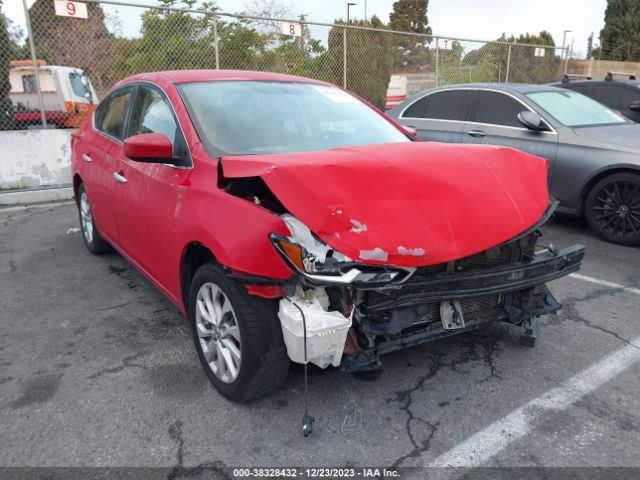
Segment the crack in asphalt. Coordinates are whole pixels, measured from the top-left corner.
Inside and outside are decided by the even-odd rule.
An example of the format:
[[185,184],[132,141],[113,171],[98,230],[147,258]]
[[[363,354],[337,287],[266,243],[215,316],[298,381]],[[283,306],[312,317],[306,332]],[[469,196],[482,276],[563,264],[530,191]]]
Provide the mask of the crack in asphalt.
[[[411,408],[413,401],[413,393],[422,389],[427,381],[435,376],[444,365],[442,361],[443,355],[436,352],[429,358],[432,362],[428,373],[419,378],[418,382],[412,387],[408,389],[396,392],[395,398],[386,400],[388,402],[395,401],[400,403],[400,410],[404,411],[407,415],[407,419],[405,423],[405,430],[413,448],[410,452],[400,457],[392,463],[392,468],[397,468],[408,458],[413,458],[417,457],[423,452],[429,450],[431,442],[437,431],[439,426],[439,422],[432,423],[417,415],[413,412]],[[421,423],[429,428],[429,435],[422,441],[417,441],[412,430],[412,424],[417,422]]]
[[220,461],[202,463],[192,467],[184,467],[184,449],[183,426],[181,420],[176,420],[170,426],[168,430],[168,435],[176,444],[176,463],[167,477],[167,480],[174,480],[180,478],[187,478],[196,476],[200,477],[202,473],[214,474],[214,476],[209,478],[230,480],[231,476],[225,471],[226,465]]
[[138,368],[143,370],[147,370],[149,368],[147,366],[138,364],[132,362],[136,360],[147,352],[140,352],[136,354],[128,357],[125,357],[122,361],[122,365],[115,367],[111,367],[105,368],[85,378],[88,379],[95,379],[107,374],[118,373],[126,369],[131,368]]

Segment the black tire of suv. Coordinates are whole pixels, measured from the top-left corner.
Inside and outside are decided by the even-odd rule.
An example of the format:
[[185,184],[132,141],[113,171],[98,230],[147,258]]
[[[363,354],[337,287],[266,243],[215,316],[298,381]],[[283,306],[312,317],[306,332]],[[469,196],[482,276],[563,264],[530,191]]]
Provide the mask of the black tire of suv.
[[[635,219],[639,219],[640,203],[640,174],[628,172],[622,172],[607,176],[596,183],[592,188],[587,196],[585,203],[585,216],[590,228],[602,238],[610,242],[630,246],[640,246],[640,230],[635,224]],[[603,208],[609,209],[609,203],[604,203],[604,199],[610,198],[608,192],[618,191],[615,195],[620,197],[616,203],[629,208],[626,204],[630,203],[635,211],[633,215],[634,226],[638,231],[634,233],[630,223],[626,233],[621,232],[621,228],[615,229],[611,227],[619,225],[618,219],[612,220],[614,216],[609,210],[603,210]],[[608,225],[604,225],[607,220],[613,221]],[[610,214],[603,219],[605,214]]]
[[[200,362],[211,384],[224,396],[236,402],[244,402],[263,395],[275,389],[283,383],[288,374],[290,363],[283,340],[281,327],[277,314],[278,302],[249,295],[242,286],[229,279],[219,266],[210,263],[204,265],[197,270],[190,287],[188,316],[191,324],[193,337]],[[199,340],[196,321],[197,295],[202,285],[209,282],[219,286],[231,303],[240,332],[241,340],[241,362],[238,377],[231,383],[225,383],[217,377],[208,364],[204,356]]]
[[93,254],[97,255],[112,251],[111,245],[102,238],[99,233],[92,213],[91,216],[91,220],[93,231],[92,239],[89,243],[87,239],[82,226],[81,199],[83,194],[88,196],[84,184],[82,183],[78,186],[76,194],[77,194],[76,202],[78,209],[80,228],[83,240],[87,249]]

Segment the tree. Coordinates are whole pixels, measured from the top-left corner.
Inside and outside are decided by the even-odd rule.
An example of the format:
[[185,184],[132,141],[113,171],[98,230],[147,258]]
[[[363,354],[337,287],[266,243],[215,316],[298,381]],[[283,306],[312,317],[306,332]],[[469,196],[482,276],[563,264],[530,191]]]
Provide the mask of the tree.
[[[384,32],[367,31],[347,29],[347,88],[365,99],[382,110],[386,101],[386,94],[393,67],[393,40],[391,35]],[[339,85],[343,84],[343,50],[344,30],[339,27],[334,27],[329,31],[327,55],[329,59],[326,72],[328,76],[327,80]],[[387,28],[379,18],[375,16],[370,21],[371,27],[379,29]],[[344,24],[344,22],[337,20],[335,24]],[[350,24],[356,24],[353,20]]]
[[17,47],[13,42],[9,33],[9,23],[2,11],[3,2],[0,0],[0,130],[8,130],[14,128],[14,122],[13,111],[9,95],[11,89],[9,81],[9,63],[16,53]]
[[507,80],[513,83],[545,83],[556,79],[560,59],[556,56],[554,48],[544,48],[544,57],[536,56],[536,45],[552,47],[556,45],[549,32],[543,31],[536,35],[527,33],[519,35],[516,39],[513,35],[508,37],[504,34],[498,39],[498,43],[489,43],[478,49],[470,51],[464,57],[461,64],[467,67],[463,81],[480,82],[502,82]]
[[390,15],[390,21],[389,28],[392,30],[422,34],[431,35],[432,31],[428,24],[427,10],[428,8],[428,0],[398,0],[393,5],[393,10]]
[[433,34],[428,22],[427,12],[428,6],[428,0],[398,0],[393,5],[393,10],[390,14],[389,28],[394,31],[415,33],[417,36],[399,35],[393,35],[393,41],[395,45],[394,66],[394,71],[408,71],[424,69],[426,65],[433,64],[435,59],[434,53],[427,47],[432,39],[427,36]]
[[[109,72],[113,51],[113,36],[108,30],[105,24],[105,15],[100,5],[93,3],[87,3],[88,19],[62,17],[55,15],[54,2],[50,0],[36,0],[29,9],[33,38],[38,56],[44,59],[50,64],[54,64],[82,68],[88,74],[97,90],[102,92],[109,82],[105,75]],[[26,48],[24,56],[29,56]]]
[[636,61],[640,60],[640,0],[608,0],[605,15],[605,25],[600,34],[601,41],[598,55],[602,60]]

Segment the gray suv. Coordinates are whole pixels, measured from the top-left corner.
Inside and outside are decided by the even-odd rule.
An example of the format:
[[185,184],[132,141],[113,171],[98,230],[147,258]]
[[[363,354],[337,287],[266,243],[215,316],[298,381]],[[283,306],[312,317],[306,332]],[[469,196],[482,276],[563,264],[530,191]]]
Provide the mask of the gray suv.
[[502,145],[514,148],[549,159],[549,186],[551,194],[560,202],[559,211],[567,214],[586,217],[591,228],[607,241],[628,245],[640,245],[640,125],[630,121],[616,112],[579,93],[547,85],[507,84],[464,84],[426,90],[406,100],[387,113],[403,125],[415,129],[418,137],[424,140],[453,143]]

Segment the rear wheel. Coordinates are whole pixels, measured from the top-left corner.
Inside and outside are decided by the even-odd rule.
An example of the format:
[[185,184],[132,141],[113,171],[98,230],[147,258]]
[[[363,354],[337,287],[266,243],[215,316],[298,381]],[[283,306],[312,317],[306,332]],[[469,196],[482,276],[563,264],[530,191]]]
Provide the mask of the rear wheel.
[[110,251],[111,247],[99,234],[94,220],[88,196],[84,184],[80,184],[77,190],[77,199],[81,229],[86,247],[92,254],[98,254]]
[[585,207],[585,216],[591,228],[604,239],[611,242],[626,245],[640,245],[640,175],[633,173],[616,173],[601,180],[592,188],[587,197]]
[[262,395],[278,387],[286,378],[289,368],[289,361],[282,337],[281,327],[277,318],[276,303],[248,295],[244,288],[231,281],[217,265],[205,264],[196,272],[190,288],[189,315],[195,344],[200,361],[211,383],[221,394],[235,401],[245,401]]

